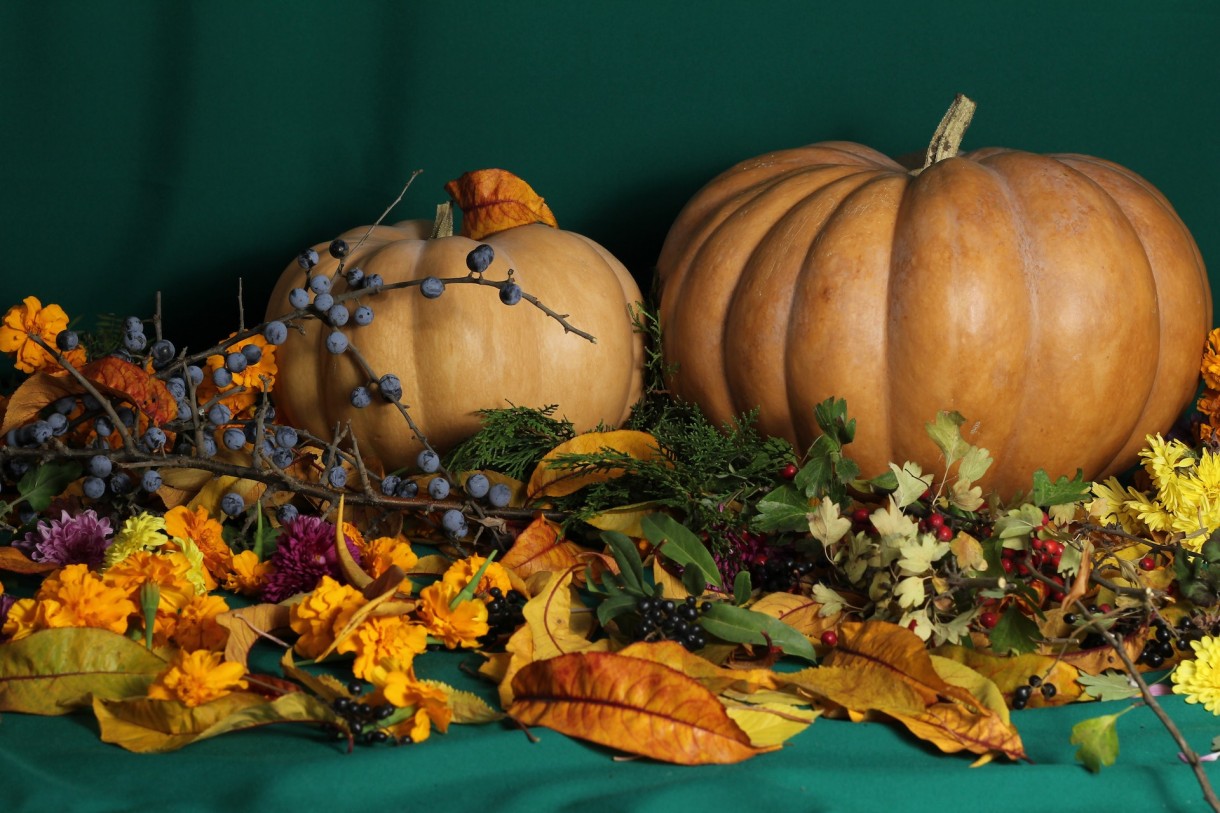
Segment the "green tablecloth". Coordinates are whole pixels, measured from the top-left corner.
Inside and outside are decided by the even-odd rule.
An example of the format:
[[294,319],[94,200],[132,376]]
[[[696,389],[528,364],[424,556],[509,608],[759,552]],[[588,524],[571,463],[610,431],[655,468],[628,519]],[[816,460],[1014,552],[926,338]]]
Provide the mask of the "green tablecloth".
[[[899,811],[1069,811],[1076,813],[1127,811],[1194,811],[1207,809],[1190,768],[1179,760],[1172,740],[1148,708],[1136,708],[1118,720],[1121,750],[1117,764],[1094,776],[1074,761],[1069,729],[1081,719],[1122,710],[1125,702],[1026,710],[1014,715],[1031,763],[994,763],[972,769],[970,757],[941,755],[890,724],[819,720],[782,750],[729,766],[679,767],[642,760],[616,761],[613,752],[543,729],[532,729],[540,741],[532,743],[512,723],[454,727],[415,746],[358,746],[352,754],[313,728],[283,725],[223,736],[165,755],[135,755],[99,741],[90,715],[43,718],[9,714],[0,719],[0,808],[7,813],[230,810],[365,810],[538,812],[611,810],[672,812],[688,810]],[[1162,702],[1196,750],[1207,752],[1220,720],[1172,695]],[[457,671],[463,656],[433,652],[416,661],[421,674],[487,693],[487,687]],[[1212,783],[1220,784],[1220,763],[1207,764]]]

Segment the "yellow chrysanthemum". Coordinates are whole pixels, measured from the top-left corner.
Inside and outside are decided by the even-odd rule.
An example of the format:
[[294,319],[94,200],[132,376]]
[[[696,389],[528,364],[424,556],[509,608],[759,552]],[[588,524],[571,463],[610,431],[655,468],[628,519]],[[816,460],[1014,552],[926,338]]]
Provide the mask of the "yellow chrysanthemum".
[[148,696],[153,699],[179,701],[189,707],[195,707],[227,695],[237,689],[246,689],[245,666],[239,663],[224,661],[222,653],[202,650],[180,652],[166,670],[159,675],[149,687]]
[[217,622],[217,617],[230,609],[222,597],[215,595],[193,596],[187,604],[178,609],[172,640],[182,649],[191,651],[201,649],[223,651],[227,643],[229,631]]
[[1220,390],[1220,328],[1214,328],[1208,335],[1201,364],[1201,371],[1204,382],[1209,389]]
[[[44,370],[50,372],[65,372],[53,356],[32,340],[30,336],[37,336],[49,345],[54,346],[56,336],[68,326],[68,317],[59,305],[51,304],[44,307],[38,298],[31,296],[25,298],[22,304],[13,306],[6,312],[0,325],[0,351],[12,355],[17,369],[23,372],[32,373]],[[64,355],[71,364],[78,367],[85,362],[84,348],[78,348]]]
[[[473,555],[453,563],[441,578],[445,584],[455,587],[454,594],[466,587],[486,561],[484,557]],[[491,587],[499,588],[506,595],[512,588],[512,582],[506,569],[494,560],[487,568],[475,589],[476,594],[486,594]]]
[[129,617],[138,610],[136,605],[123,590],[107,584],[83,564],[72,564],[64,567],[48,576],[41,585],[35,597],[40,607],[36,609],[38,628],[81,627],[96,627],[122,634],[127,631]]
[[1138,512],[1131,510],[1127,504],[1131,497],[1139,493],[1123,487],[1115,476],[1103,482],[1093,482],[1092,489],[1095,499],[1086,507],[1089,513],[1103,523],[1116,523],[1127,533],[1139,536],[1148,530],[1139,519]]
[[226,353],[240,352],[247,345],[257,346],[262,353],[258,363],[249,364],[240,372],[232,373],[232,382],[224,388],[218,390],[213,382],[212,373],[225,366],[225,354],[217,354],[208,357],[206,362],[208,369],[199,391],[201,401],[220,393],[222,402],[230,408],[235,418],[257,404],[259,393],[269,392],[278,372],[275,356],[275,345],[269,345],[260,333],[227,347]]
[[360,623],[354,632],[336,646],[336,653],[356,653],[352,667],[353,673],[358,678],[367,679],[375,667],[381,666],[399,670],[409,670],[415,656],[424,652],[427,646],[427,631],[424,626],[413,622],[405,616],[386,616],[367,619]]
[[232,556],[229,563],[229,568],[222,580],[222,584],[225,589],[246,596],[252,596],[259,593],[272,569],[270,562],[260,562],[256,553],[246,550]]
[[[365,547],[362,565],[368,574],[374,578],[378,578],[395,565],[407,572],[418,563],[418,557],[407,540],[401,537],[388,537],[382,536],[369,541]],[[411,584],[407,580],[399,590],[409,595]]]
[[217,582],[222,581],[229,572],[232,552],[222,535],[222,523],[211,517],[205,507],[199,506],[192,512],[185,504],[171,509],[164,516],[166,533],[175,538],[188,540],[198,547],[203,556],[203,562],[209,573]]
[[135,552],[152,550],[165,544],[168,540],[164,533],[165,529],[164,517],[142,512],[127,519],[106,552],[104,568],[108,569]]
[[487,604],[481,600],[475,599],[461,602],[452,610],[450,605],[462,590],[457,584],[440,581],[426,587],[420,593],[419,618],[431,635],[441,640],[447,648],[468,647],[472,648],[478,646],[478,639],[489,632]]
[[1206,636],[1190,643],[1195,653],[1194,659],[1181,661],[1172,674],[1173,692],[1185,696],[1187,704],[1203,704],[1206,709],[1214,714],[1220,714],[1220,638]]
[[300,601],[292,606],[290,612],[290,626],[299,636],[294,648],[304,658],[317,658],[332,644],[356,611],[368,601],[360,591],[348,585],[341,584],[329,576],[323,576],[318,586]]
[[444,689],[435,684],[418,681],[409,670],[388,670],[379,667],[373,670],[368,679],[376,686],[372,703],[386,702],[403,709],[415,709],[414,715],[391,728],[395,736],[408,738],[413,742],[420,742],[427,739],[434,725],[442,734],[447,731],[454,714],[448,704],[448,694]]

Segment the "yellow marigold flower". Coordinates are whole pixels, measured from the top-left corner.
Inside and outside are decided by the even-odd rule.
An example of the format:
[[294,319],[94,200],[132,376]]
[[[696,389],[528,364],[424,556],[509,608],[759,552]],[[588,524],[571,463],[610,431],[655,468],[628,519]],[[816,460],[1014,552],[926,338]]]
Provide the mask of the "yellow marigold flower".
[[232,383],[219,391],[212,382],[212,373],[224,366],[225,354],[217,354],[208,357],[206,362],[208,369],[199,390],[201,402],[219,393],[222,401],[229,407],[235,417],[257,404],[259,393],[270,391],[278,371],[275,358],[276,346],[268,344],[260,333],[227,347],[226,353],[239,352],[247,345],[257,346],[261,352],[260,360],[256,363],[247,365],[242,372],[232,373]]
[[[362,565],[368,574],[374,578],[378,578],[392,567],[396,565],[407,572],[418,563],[418,557],[407,540],[401,537],[389,537],[381,536],[366,543]],[[409,594],[411,585],[408,579],[399,591]]]
[[1185,696],[1187,703],[1196,704],[1202,703],[1206,709],[1214,714],[1220,714],[1220,638],[1205,636],[1201,639],[1191,641],[1190,644],[1195,653],[1195,659],[1181,661],[1171,675],[1173,685],[1173,692]]
[[192,512],[185,504],[171,509],[164,515],[166,533],[175,538],[188,540],[196,545],[202,554],[204,565],[211,576],[218,582],[224,579],[230,570],[230,564],[233,554],[222,535],[222,523],[211,517],[205,507],[199,506]]
[[[452,564],[442,577],[442,581],[448,585],[456,586],[455,594],[468,585],[486,560],[483,556],[473,555]],[[494,560],[488,567],[475,590],[475,594],[486,594],[490,588],[497,587],[506,595],[513,587],[507,569]]]
[[223,651],[227,643],[229,631],[217,622],[216,617],[230,609],[222,597],[214,595],[193,596],[190,601],[178,610],[172,639],[181,649],[188,650],[206,649],[216,651]]
[[423,653],[427,646],[427,631],[424,626],[413,622],[404,616],[371,617],[359,624],[354,632],[336,646],[336,653],[355,653],[355,660],[352,667],[354,676],[365,680],[378,665],[399,670],[410,669],[415,655]]
[[108,569],[135,552],[151,550],[164,545],[167,540],[165,533],[165,521],[163,517],[144,512],[142,512],[127,519],[115,537],[114,541],[106,551],[104,569]]
[[227,695],[234,690],[246,688],[248,684],[244,678],[246,670],[242,664],[223,660],[223,653],[201,650],[179,652],[169,667],[156,678],[149,688],[147,697],[160,700],[176,700],[190,707],[195,707]]
[[229,563],[229,568],[223,577],[222,584],[225,589],[242,595],[251,596],[258,594],[261,590],[272,568],[270,562],[260,562],[257,555],[254,551],[246,550],[232,556]]
[[8,640],[19,640],[39,630],[47,628],[46,613],[56,603],[52,601],[38,601],[32,598],[24,598],[16,601],[10,608],[0,633]]
[[456,608],[450,610],[450,605],[462,589],[457,584],[439,581],[421,590],[418,617],[430,634],[442,641],[447,648],[468,647],[473,648],[478,646],[478,639],[489,632],[487,604],[481,600],[475,599],[461,602]]
[[[68,326],[68,317],[59,305],[51,304],[44,307],[38,298],[31,296],[25,298],[22,304],[13,306],[6,312],[0,325],[0,351],[12,355],[17,369],[23,372],[32,373],[42,370],[52,371],[63,371],[52,355],[31,340],[30,336],[37,336],[49,345],[54,346],[56,336]],[[71,364],[78,366],[85,361],[84,349],[78,348],[65,355]]]
[[1201,373],[1207,388],[1214,390],[1220,390],[1220,328],[1214,328],[1208,336],[1201,364]]
[[397,737],[407,736],[414,742],[421,742],[429,736],[433,725],[442,733],[446,732],[453,716],[446,690],[435,684],[418,681],[410,671],[376,668],[368,679],[377,687],[373,697],[373,703],[387,702],[399,708],[415,709],[414,715],[393,727],[392,731]]
[[110,630],[121,634],[127,631],[129,617],[137,611],[137,607],[124,590],[107,584],[83,564],[72,564],[64,567],[47,577],[38,590],[36,598],[40,604],[45,603],[43,623],[44,628],[73,627],[93,627]]
[[294,647],[295,651],[307,658],[317,658],[332,644],[356,611],[368,602],[360,591],[348,585],[341,584],[329,576],[323,576],[318,586],[300,601],[292,606],[290,612],[290,627],[300,636]]

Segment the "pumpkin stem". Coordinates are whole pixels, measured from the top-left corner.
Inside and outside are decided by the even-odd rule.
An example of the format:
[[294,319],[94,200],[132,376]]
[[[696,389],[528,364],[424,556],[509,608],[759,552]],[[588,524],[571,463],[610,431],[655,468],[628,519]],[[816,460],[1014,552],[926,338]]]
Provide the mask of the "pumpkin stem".
[[450,237],[454,235],[454,220],[451,202],[445,202],[437,205],[436,214],[433,227],[431,234],[431,239]]
[[974,101],[958,93],[937,128],[927,149],[925,160],[921,171],[940,161],[957,155],[966,130],[970,124],[977,105]]

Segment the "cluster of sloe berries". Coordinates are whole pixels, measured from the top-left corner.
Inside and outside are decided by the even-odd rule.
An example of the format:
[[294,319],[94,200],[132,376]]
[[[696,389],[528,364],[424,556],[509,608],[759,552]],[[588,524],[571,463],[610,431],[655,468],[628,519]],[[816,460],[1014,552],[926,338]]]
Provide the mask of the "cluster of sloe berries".
[[642,597],[636,603],[639,620],[635,627],[634,639],[638,641],[672,640],[680,643],[688,650],[695,651],[707,645],[705,632],[699,622],[700,615],[710,610],[710,602],[699,602],[694,596],[688,596],[684,601],[678,602],[668,599]]

